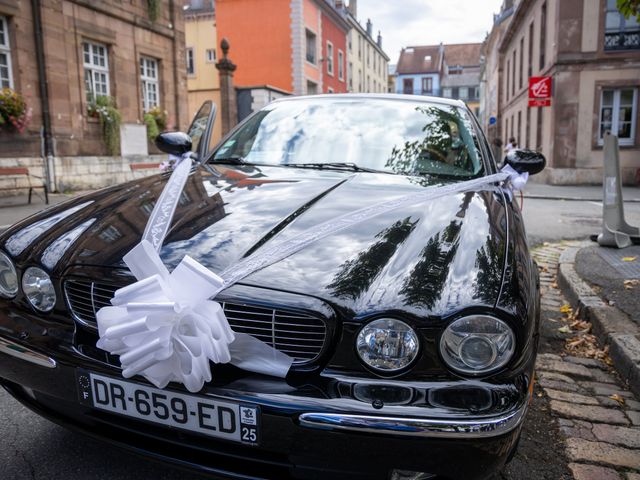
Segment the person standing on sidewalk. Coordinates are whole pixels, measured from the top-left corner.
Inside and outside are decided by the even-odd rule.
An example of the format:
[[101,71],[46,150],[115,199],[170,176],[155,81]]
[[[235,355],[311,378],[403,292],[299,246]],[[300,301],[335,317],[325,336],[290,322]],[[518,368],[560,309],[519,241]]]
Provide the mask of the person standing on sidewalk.
[[518,147],[516,139],[513,137],[512,136],[509,140],[509,142],[505,147],[504,152],[507,154],[513,150],[516,150]]

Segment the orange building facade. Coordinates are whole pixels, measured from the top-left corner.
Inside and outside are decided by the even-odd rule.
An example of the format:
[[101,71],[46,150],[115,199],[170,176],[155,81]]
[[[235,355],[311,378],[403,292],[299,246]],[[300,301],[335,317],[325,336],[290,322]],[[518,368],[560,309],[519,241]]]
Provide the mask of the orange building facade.
[[[343,7],[338,8],[329,0],[216,0],[216,15],[218,39],[227,38],[231,47],[228,55],[237,66],[233,82],[238,87],[270,86],[295,95],[313,94],[331,91],[346,92],[345,53],[342,54],[343,65],[339,69],[338,50],[345,52],[346,36],[350,28]],[[333,57],[328,56],[327,41],[333,46]],[[339,78],[339,71],[343,72],[341,82]],[[333,75],[327,73],[332,68]]]

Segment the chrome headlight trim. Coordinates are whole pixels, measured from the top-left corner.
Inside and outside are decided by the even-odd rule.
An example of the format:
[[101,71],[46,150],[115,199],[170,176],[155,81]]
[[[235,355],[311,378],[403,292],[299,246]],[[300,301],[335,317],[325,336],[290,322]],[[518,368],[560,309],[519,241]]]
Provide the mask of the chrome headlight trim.
[[51,311],[54,307],[57,299],[54,286],[49,275],[45,271],[38,267],[29,267],[24,272],[22,278],[22,289],[30,304],[37,310],[45,313]]
[[449,368],[457,373],[469,376],[478,376],[492,373],[504,367],[512,358],[515,352],[516,340],[515,334],[510,326],[506,322],[490,315],[469,315],[452,321],[445,329],[440,339],[439,346],[440,354],[444,362]]
[[0,296],[6,298],[14,298],[17,294],[19,290],[19,283],[16,269],[14,264],[10,257],[2,251],[0,251]]
[[362,326],[356,337],[356,352],[363,363],[369,368],[381,374],[389,374],[401,372],[411,366],[418,357],[420,350],[420,342],[417,332],[408,324],[396,318],[386,317],[372,320]]

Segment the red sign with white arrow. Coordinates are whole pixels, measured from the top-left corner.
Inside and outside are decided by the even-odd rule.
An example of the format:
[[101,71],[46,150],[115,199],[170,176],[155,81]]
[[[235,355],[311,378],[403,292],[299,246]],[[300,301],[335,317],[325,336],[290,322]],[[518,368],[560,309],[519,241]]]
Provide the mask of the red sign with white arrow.
[[528,107],[543,107],[551,105],[552,77],[548,76],[542,77],[529,77],[529,98]]

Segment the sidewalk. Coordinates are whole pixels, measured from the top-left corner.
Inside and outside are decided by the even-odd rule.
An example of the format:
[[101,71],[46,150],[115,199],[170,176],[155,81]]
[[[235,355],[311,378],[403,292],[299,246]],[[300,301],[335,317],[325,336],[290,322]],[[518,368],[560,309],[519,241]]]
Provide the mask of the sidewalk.
[[558,283],[573,306],[580,308],[581,316],[593,324],[594,333],[603,344],[609,345],[610,349],[609,353],[618,371],[636,395],[640,395],[640,245],[635,245],[622,249],[601,247],[594,242],[586,242],[577,247],[567,248],[559,259]]
[[72,198],[83,192],[75,192],[72,194],[49,194],[49,205],[45,204],[44,199],[35,194],[33,195],[31,204],[28,204],[28,195],[23,195],[8,197],[0,197],[0,232],[4,231],[10,226],[19,221],[42,210]]
[[[570,200],[593,201],[601,202],[603,197],[602,190],[602,186],[583,186],[538,184],[533,182],[528,182],[524,190],[524,196],[527,198]],[[623,187],[623,198],[625,202],[629,202],[640,203],[640,187]]]

